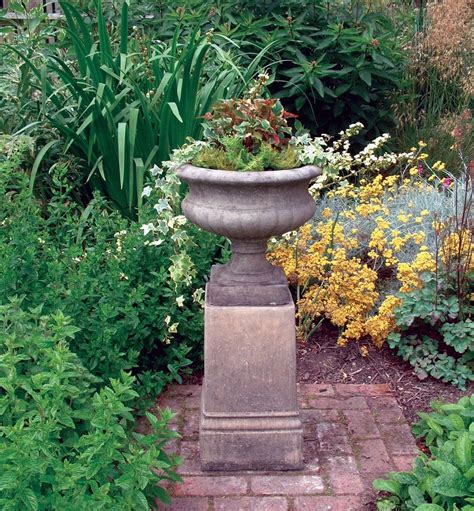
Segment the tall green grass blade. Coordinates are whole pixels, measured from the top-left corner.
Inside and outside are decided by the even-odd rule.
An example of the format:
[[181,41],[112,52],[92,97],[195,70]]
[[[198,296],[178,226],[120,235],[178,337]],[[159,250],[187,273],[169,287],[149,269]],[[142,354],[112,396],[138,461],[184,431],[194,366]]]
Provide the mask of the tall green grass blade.
[[44,158],[47,153],[52,147],[58,143],[58,140],[54,140],[49,142],[40,150],[33,163],[30,177],[29,188],[31,193],[33,193],[35,183],[38,171],[41,164]]
[[122,122],[118,124],[118,144],[119,166],[120,186],[123,190],[124,179],[125,173],[125,156],[126,152],[125,148],[126,140],[127,124]]

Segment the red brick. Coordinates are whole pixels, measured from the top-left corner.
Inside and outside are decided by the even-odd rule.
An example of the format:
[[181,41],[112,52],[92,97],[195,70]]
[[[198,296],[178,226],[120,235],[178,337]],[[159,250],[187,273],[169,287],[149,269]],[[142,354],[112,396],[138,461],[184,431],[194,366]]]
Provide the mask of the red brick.
[[304,424],[309,423],[317,424],[319,422],[337,422],[339,419],[339,411],[335,409],[312,409],[308,410],[300,410],[300,416]]
[[416,454],[418,451],[414,438],[408,425],[405,423],[403,424],[380,424],[380,429],[386,446],[389,452],[394,455],[403,455]]
[[345,426],[339,423],[328,423],[322,422],[316,425],[316,432],[319,443],[320,450],[332,453],[341,453],[352,454],[352,449],[347,436]]
[[412,469],[413,462],[416,456],[412,455],[404,455],[402,456],[393,456],[393,459],[396,471],[411,471]]
[[347,410],[343,412],[346,419],[347,420],[349,435],[355,438],[379,438],[380,434],[379,430],[371,414],[365,411],[353,410]]
[[231,476],[190,476],[184,478],[184,482],[175,486],[175,496],[213,496],[240,495],[247,493],[247,481],[245,477]]
[[324,384],[299,384],[298,387],[298,393],[303,396],[308,397],[331,397],[335,395],[334,387],[332,385]]
[[314,441],[305,441],[303,445],[304,471],[304,473],[312,473],[319,474],[320,472],[319,449],[318,442]]
[[381,475],[394,469],[383,441],[378,439],[371,439],[369,440],[359,440],[355,442],[358,458],[362,471],[374,474]]
[[331,398],[322,397],[308,398],[309,408],[322,409],[331,409],[338,410],[353,409],[368,410],[367,402],[365,398],[358,396],[360,397],[339,398],[335,397]]
[[204,497],[186,497],[182,498],[173,498],[172,504],[169,507],[161,503],[158,503],[154,511],[208,511],[209,507],[208,498]]
[[316,440],[318,437],[317,433],[317,429],[319,424],[324,423],[337,422],[338,418],[338,411],[334,410],[303,410],[300,414],[301,418],[303,422],[303,429],[304,439],[311,440]]
[[200,418],[200,411],[197,409],[187,409],[184,413],[182,433],[183,438],[189,440],[198,440],[199,436]]
[[397,423],[406,422],[402,411],[396,399],[390,396],[384,396],[386,397],[374,398],[368,398],[368,404],[376,421],[382,423]]
[[214,501],[214,510],[217,511],[287,511],[289,507],[286,497],[239,497],[237,498],[216,498]]
[[178,467],[177,472],[182,475],[198,475],[202,474],[200,459],[199,442],[183,441],[181,443],[181,450],[180,455],[183,461],[181,465]]
[[323,496],[305,496],[303,497],[297,497],[294,502],[294,511],[362,511],[364,508],[361,501],[357,497],[347,496],[343,497]]
[[331,488],[334,494],[339,495],[345,494],[358,495],[362,493],[364,489],[362,482],[359,475],[357,466],[354,458],[350,456],[334,456],[328,458],[329,478]]
[[267,495],[299,495],[320,493],[324,492],[324,485],[321,477],[314,475],[298,475],[284,474],[286,475],[254,476],[251,479],[251,492],[256,494]]
[[391,393],[390,387],[386,384],[336,384],[335,386],[337,394],[341,396],[347,397],[354,396],[363,396],[361,397],[369,396],[376,397],[381,396],[390,395]]

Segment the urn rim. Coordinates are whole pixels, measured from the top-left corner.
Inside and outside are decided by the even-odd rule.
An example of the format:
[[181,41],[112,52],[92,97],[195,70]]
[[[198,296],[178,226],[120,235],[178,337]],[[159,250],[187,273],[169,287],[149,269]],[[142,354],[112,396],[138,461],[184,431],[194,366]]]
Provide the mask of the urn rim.
[[183,164],[176,172],[179,178],[188,183],[207,183],[227,185],[263,185],[288,184],[310,180],[322,175],[322,169],[314,165],[307,165],[293,169],[260,171],[240,171],[213,169],[209,169],[202,167],[197,167],[191,164]]

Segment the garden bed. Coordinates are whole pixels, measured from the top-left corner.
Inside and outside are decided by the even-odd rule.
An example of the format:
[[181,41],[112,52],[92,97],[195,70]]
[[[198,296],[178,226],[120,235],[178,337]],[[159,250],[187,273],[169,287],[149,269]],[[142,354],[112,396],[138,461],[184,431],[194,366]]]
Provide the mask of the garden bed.
[[408,422],[412,424],[418,419],[417,412],[429,411],[429,403],[433,400],[442,400],[448,402],[455,402],[460,398],[473,392],[474,385],[469,385],[466,391],[462,391],[452,385],[444,383],[431,377],[421,380],[415,375],[411,366],[398,357],[386,346],[380,349],[370,346],[367,357],[361,357],[357,343],[350,344],[346,347],[340,347],[336,345],[337,335],[337,329],[328,324],[323,324],[321,329],[307,342],[299,342],[297,350],[298,366],[298,381],[305,383],[318,383],[389,384],[401,407]]

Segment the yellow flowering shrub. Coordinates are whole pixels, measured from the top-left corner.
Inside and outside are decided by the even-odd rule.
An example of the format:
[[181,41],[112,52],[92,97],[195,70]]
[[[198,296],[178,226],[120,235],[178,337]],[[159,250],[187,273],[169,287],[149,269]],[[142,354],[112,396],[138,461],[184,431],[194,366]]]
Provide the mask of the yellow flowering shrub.
[[[337,344],[344,345],[369,337],[375,346],[381,347],[395,327],[394,310],[402,303],[397,294],[422,288],[423,282],[420,277],[424,272],[436,272],[437,255],[433,241],[436,231],[430,213],[430,199],[425,199],[427,207],[414,206],[413,201],[443,193],[431,180],[422,177],[418,166],[417,172],[410,177],[378,175],[370,181],[361,179],[360,186],[346,183],[327,193],[317,222],[303,226],[298,232],[291,233],[272,244],[268,257],[274,263],[282,266],[290,282],[296,289],[298,330],[300,337],[307,337],[322,319],[327,319],[341,330]],[[445,263],[460,245],[465,246],[465,257],[472,257],[472,241],[470,232],[453,234],[444,240],[441,257]],[[427,246],[427,232],[430,238],[430,246]],[[406,208],[400,211],[400,203]]]

